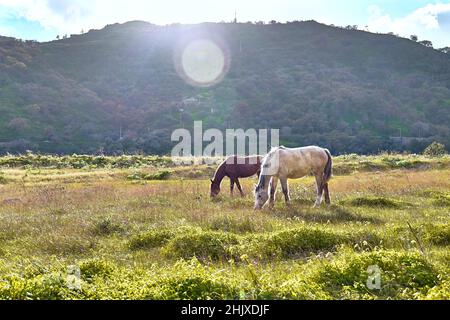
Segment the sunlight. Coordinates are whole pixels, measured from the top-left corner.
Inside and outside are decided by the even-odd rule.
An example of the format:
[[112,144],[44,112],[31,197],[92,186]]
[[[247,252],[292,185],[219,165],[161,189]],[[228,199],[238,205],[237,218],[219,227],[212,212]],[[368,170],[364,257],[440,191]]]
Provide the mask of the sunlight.
[[206,39],[197,39],[188,43],[184,48],[180,56],[177,58],[182,61],[177,61],[180,76],[188,83],[192,85],[206,87],[214,85],[220,82],[227,73],[229,65],[229,56],[223,48],[212,40]]

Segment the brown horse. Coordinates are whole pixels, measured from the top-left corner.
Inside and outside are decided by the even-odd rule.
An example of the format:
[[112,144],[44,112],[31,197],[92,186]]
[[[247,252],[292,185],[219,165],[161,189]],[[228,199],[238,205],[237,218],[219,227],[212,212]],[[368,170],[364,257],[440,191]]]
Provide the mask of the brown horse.
[[259,178],[261,169],[261,165],[263,157],[261,156],[254,156],[244,157],[234,156],[230,156],[219,166],[215,173],[214,177],[211,181],[211,197],[216,197],[220,192],[220,187],[222,180],[227,176],[230,180],[230,191],[232,196],[234,192],[234,185],[236,184],[242,197],[244,194],[238,178],[247,178],[257,174]]

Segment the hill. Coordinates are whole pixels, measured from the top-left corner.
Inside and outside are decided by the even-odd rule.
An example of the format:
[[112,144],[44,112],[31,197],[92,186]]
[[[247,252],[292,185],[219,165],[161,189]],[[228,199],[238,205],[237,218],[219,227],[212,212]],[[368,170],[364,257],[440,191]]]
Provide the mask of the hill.
[[[402,150],[419,151],[433,139],[450,145],[450,55],[403,38],[326,26],[313,21],[266,25],[221,23],[213,24],[156,26],[145,22],[134,21],[130,23],[110,25],[102,29],[48,43],[26,42],[0,36],[0,153],[30,150],[49,153],[95,153],[101,151],[111,154],[139,152],[163,154],[171,151],[170,134],[174,128],[193,126],[193,120],[204,120],[204,127],[227,128],[281,128],[282,143],[289,145],[318,144],[329,148],[335,153],[353,152],[372,153],[382,150]],[[209,87],[197,87],[186,83],[177,71],[174,54],[186,40],[207,37],[220,43],[230,60],[228,73],[220,83]]]

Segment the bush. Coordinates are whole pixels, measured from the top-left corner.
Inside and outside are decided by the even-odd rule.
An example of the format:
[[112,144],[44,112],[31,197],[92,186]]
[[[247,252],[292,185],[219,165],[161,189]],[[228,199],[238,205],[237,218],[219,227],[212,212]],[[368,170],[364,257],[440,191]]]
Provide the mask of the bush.
[[241,246],[232,249],[237,250],[233,253],[237,256],[244,254],[254,258],[262,259],[269,258],[287,258],[296,255],[303,255],[312,251],[327,250],[332,250],[333,248],[346,240],[346,236],[315,228],[298,228],[269,234],[251,235],[241,242]]
[[180,299],[187,300],[209,300],[213,299],[218,300],[236,300],[239,296],[239,280],[235,277],[231,277],[226,273],[214,272],[209,268],[203,265],[195,258],[188,261],[178,261],[172,266],[166,276],[162,277],[154,284],[154,288],[157,290],[159,299],[165,299],[176,300]]
[[171,175],[171,172],[166,170],[162,170],[164,171],[158,171],[157,173],[151,174],[147,176],[147,180],[164,180],[168,179]]
[[428,242],[434,245],[437,245],[446,246],[450,245],[450,225],[446,224],[429,224],[425,226],[425,230],[424,239]]
[[[336,259],[331,262],[324,265],[317,272],[315,276],[316,281],[320,283],[324,283],[325,290],[331,293],[334,297],[339,298],[346,297],[350,299],[369,299],[374,297],[385,298],[392,298],[401,296],[406,299],[410,299],[414,297],[414,293],[419,292],[425,293],[432,287],[438,284],[438,274],[430,264],[418,253],[401,253],[386,250],[356,254],[350,251],[346,252]],[[381,272],[381,286],[380,290],[369,290],[367,287],[368,273],[367,271],[370,266],[377,266]]]
[[441,207],[449,207],[450,205],[450,194],[446,193],[447,192],[429,190],[424,192],[423,191],[422,195],[427,197],[433,199],[432,203],[434,206]]
[[116,233],[120,233],[124,231],[124,227],[120,224],[112,220],[113,219],[109,217],[98,220],[94,223],[93,230],[94,234],[99,235],[110,235]]
[[86,281],[91,281],[95,277],[107,277],[111,275],[115,270],[115,266],[109,262],[105,260],[95,259],[83,261],[79,264],[82,279]]
[[68,292],[68,288],[65,275],[59,273],[52,273],[48,274],[38,275],[30,279],[24,278],[17,275],[13,275],[5,277],[0,282],[0,299],[7,300],[57,300],[66,299]]
[[212,220],[209,224],[209,226],[212,230],[221,231],[240,233],[254,232],[256,228],[249,217],[246,217],[242,219],[237,219],[232,217],[226,216],[220,216],[222,217],[217,217]]
[[0,184],[6,184],[7,182],[7,181],[6,177],[5,177],[3,172],[0,172]]
[[353,206],[361,207],[367,207],[390,208],[398,208],[405,204],[402,203],[402,202],[383,197],[356,197],[358,198],[344,200],[343,203],[346,204]]
[[164,180],[168,179],[171,175],[171,172],[166,170],[162,170],[152,174],[147,174],[140,172],[135,172],[127,177],[128,180]]
[[142,234],[138,235],[132,237],[129,243],[129,247],[134,250],[138,249],[151,248],[159,247],[167,243],[171,238],[175,236],[175,230],[163,229],[165,230],[152,230]]
[[448,300],[450,296],[450,281],[448,280],[443,280],[441,284],[432,288],[425,294],[419,297],[422,299],[425,300]]
[[182,258],[188,259],[194,257],[201,259],[211,260],[230,259],[230,254],[229,249],[232,245],[236,245],[238,242],[237,236],[229,233],[209,231],[194,231],[178,235],[169,241],[166,246],[164,246],[162,250],[163,254],[169,257]]
[[446,153],[445,145],[442,144],[437,142],[434,142],[428,146],[424,151],[423,154],[427,156],[434,157],[439,157],[445,155]]

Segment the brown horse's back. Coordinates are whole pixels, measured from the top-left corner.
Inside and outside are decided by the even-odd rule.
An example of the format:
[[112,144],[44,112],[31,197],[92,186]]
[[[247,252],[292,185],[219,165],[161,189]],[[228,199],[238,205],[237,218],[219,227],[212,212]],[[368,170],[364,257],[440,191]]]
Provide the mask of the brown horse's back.
[[229,177],[244,178],[250,177],[258,173],[260,169],[263,157],[261,156],[251,156],[245,157],[235,156],[231,156],[225,161],[226,169],[226,173]]

